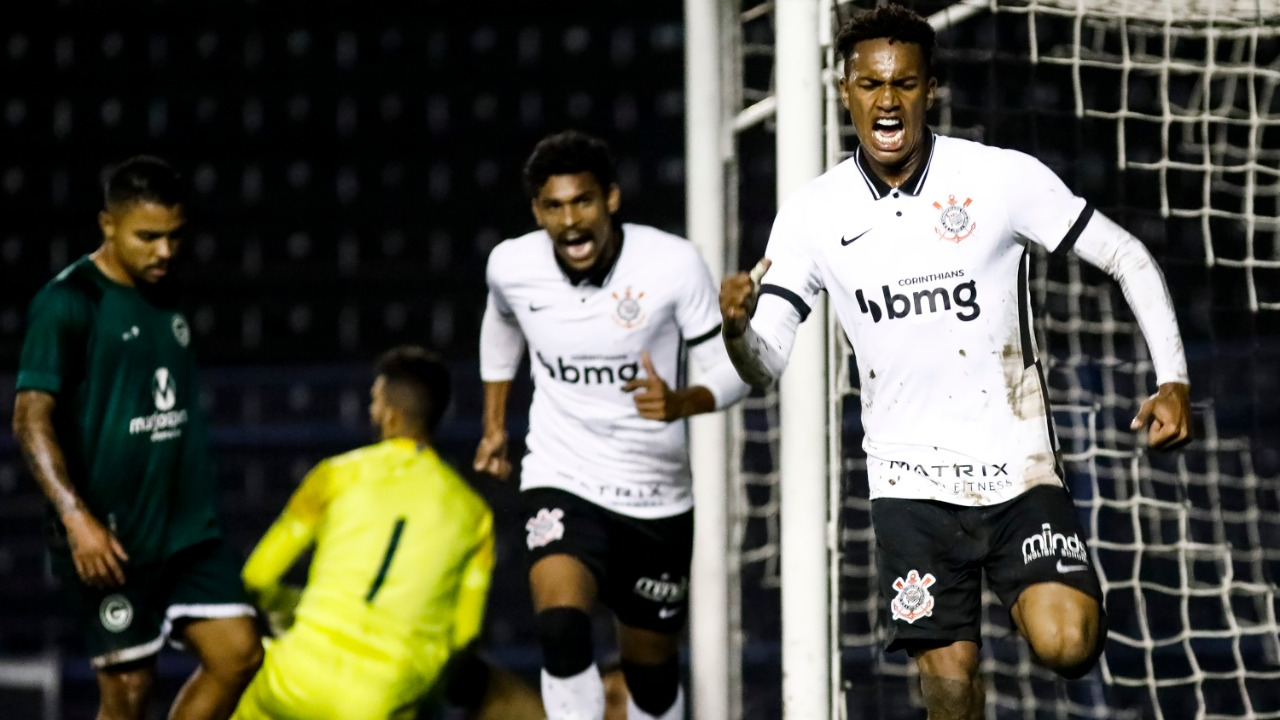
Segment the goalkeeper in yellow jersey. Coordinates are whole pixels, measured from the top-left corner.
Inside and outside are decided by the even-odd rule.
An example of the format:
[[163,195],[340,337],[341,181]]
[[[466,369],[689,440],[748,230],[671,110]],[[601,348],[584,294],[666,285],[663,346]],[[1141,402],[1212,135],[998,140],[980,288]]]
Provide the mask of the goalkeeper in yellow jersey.
[[[268,646],[265,662],[245,693],[233,717],[237,720],[381,720],[413,717],[415,706],[438,682],[449,659],[478,636],[494,561],[492,514],[485,502],[432,448],[432,435],[451,398],[446,366],[421,347],[397,347],[379,358],[369,413],[382,441],[321,462],[307,475],[284,510],[252,552],[243,570],[244,584],[273,622],[292,613],[294,622]],[[279,582],[296,558],[315,543],[307,584],[300,594]]]

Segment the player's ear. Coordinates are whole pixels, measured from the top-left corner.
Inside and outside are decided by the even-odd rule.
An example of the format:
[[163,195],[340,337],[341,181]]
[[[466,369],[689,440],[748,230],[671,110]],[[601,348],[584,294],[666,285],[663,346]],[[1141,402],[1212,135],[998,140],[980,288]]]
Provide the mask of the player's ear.
[[546,224],[541,213],[537,198],[531,199],[531,211],[539,228],[545,228]]
[[849,79],[842,75],[837,80],[837,88],[842,104],[847,111],[852,111],[848,95]]
[[114,235],[116,222],[115,216],[108,210],[104,209],[98,213],[98,224],[102,233],[104,240]]
[[621,194],[619,186],[615,183],[610,186],[607,195],[607,205],[609,213],[613,214],[617,213],[620,208],[621,198]]
[[928,81],[927,90],[927,98],[926,109],[932,109],[935,100],[937,89],[937,78],[931,76]]

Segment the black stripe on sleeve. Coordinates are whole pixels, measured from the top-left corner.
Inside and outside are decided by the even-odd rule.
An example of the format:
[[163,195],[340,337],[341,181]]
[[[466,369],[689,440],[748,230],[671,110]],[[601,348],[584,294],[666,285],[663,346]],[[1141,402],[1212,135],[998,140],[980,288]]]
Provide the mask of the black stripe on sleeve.
[[1070,251],[1089,222],[1095,211],[1094,207],[1090,204],[1086,204],[1077,219],[1068,232],[1052,253],[1053,257],[1063,257]]
[[1018,270],[1018,286],[1017,295],[1019,323],[1020,347],[1024,366],[1024,370],[1036,362],[1029,309],[1030,298],[1028,284],[1029,260],[1029,248],[1025,247],[1021,257]]
[[811,308],[795,292],[777,285],[765,284],[760,287],[760,295],[764,295],[768,294],[775,295],[789,302],[796,310],[799,314],[802,322],[807,318],[811,311]]
[[722,325],[718,324],[709,331],[701,335],[686,341],[686,346],[690,348],[694,347],[718,335],[721,330]]

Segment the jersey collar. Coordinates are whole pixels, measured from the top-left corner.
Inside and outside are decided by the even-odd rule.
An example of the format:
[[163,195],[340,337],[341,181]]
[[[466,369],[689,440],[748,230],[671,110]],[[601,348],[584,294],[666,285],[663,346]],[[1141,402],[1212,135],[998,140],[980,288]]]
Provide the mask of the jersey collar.
[[[933,132],[929,129],[925,135],[927,154],[925,162],[921,163],[912,174],[897,190],[913,196],[919,195],[928,174],[936,145]],[[883,181],[869,166],[860,143],[855,152],[856,164],[874,199],[878,200],[890,193],[895,189]]]
[[613,256],[608,262],[598,263],[585,270],[574,270],[562,261],[558,254],[553,253],[553,257],[562,272],[573,286],[579,286],[585,283],[599,287],[603,287],[621,255],[625,238],[622,225],[614,222],[613,231],[617,237],[617,247]]

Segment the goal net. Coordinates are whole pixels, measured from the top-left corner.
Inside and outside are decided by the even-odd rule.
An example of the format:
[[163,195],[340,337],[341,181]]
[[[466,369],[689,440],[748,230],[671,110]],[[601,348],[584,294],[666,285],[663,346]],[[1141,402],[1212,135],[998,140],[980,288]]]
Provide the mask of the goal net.
[[[985,0],[958,4],[908,2],[940,29],[936,66],[942,88],[930,122],[940,132],[1030,152],[1054,169],[1074,190],[1145,241],[1163,268],[1176,303],[1191,370],[1197,440],[1178,454],[1149,454],[1127,426],[1141,399],[1154,389],[1154,372],[1140,332],[1115,282],[1085,263],[1034,254],[1031,291],[1067,479],[1100,570],[1110,621],[1109,643],[1097,670],[1081,681],[1063,682],[1036,662],[992,594],[985,594],[983,664],[989,718],[1280,718],[1280,658],[1277,587],[1280,576],[1280,416],[1274,400],[1280,388],[1280,10],[1275,0]],[[843,406],[837,456],[840,469],[839,649],[833,663],[849,718],[922,717],[917,685],[906,656],[881,653],[886,611],[879,599],[861,442],[856,358],[843,351],[831,371]],[[776,413],[772,397],[762,397],[746,408],[742,476],[746,490],[741,518],[746,696],[751,696],[751,667],[774,660],[768,622],[751,615],[754,608],[776,608],[778,572]],[[838,161],[856,142],[842,109],[828,133],[831,161]],[[835,25],[861,5],[837,4]],[[833,326],[829,343],[844,348],[843,334]],[[761,251],[744,235],[743,256]]]

